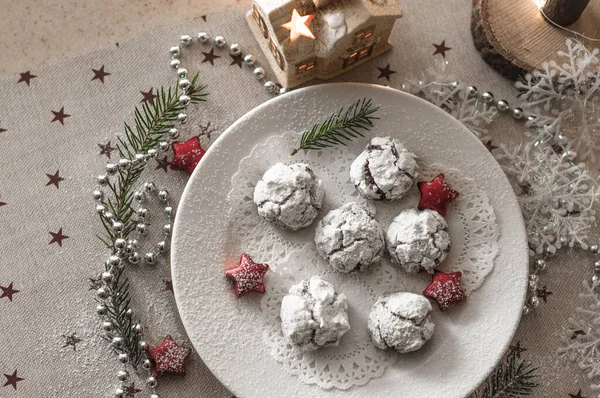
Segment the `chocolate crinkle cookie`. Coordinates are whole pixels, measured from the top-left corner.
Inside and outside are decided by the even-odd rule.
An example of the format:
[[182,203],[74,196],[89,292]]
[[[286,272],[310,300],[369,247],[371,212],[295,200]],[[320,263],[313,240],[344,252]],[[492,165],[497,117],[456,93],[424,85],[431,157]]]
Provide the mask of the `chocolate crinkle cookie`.
[[385,350],[392,348],[400,353],[406,353],[418,350],[433,336],[435,325],[431,319],[432,305],[423,295],[405,292],[382,295],[375,303],[368,318],[368,331],[374,343],[378,348]]
[[375,208],[373,204],[365,203],[350,202],[337,209],[330,211],[317,225],[315,232],[315,241],[318,253],[329,262],[332,267],[341,272],[346,273],[355,270],[362,270],[379,260],[384,248],[384,238],[381,226],[374,218]]
[[448,225],[444,217],[432,210],[420,210],[410,209],[403,211],[392,220],[385,237],[387,248],[391,256],[392,262],[397,264],[408,273],[414,273],[425,271],[432,273],[446,257],[451,247],[451,240],[448,231]]
[[254,201],[258,208],[259,215],[268,221],[287,229],[296,230],[310,225],[317,216],[322,206],[324,195],[324,188],[322,182],[308,165],[301,163],[286,165],[282,163],[277,163],[268,170],[257,184],[254,193]]
[[338,345],[339,340],[346,332],[350,330],[347,299],[344,294],[338,294],[332,285],[317,276],[313,276],[291,287],[288,294],[283,299],[280,312],[283,333],[290,343],[306,351],[310,351],[327,346]]
[[389,137],[375,137],[360,155],[353,162],[350,169],[350,178],[360,195],[368,199],[381,200],[393,200],[401,198],[410,188],[418,175],[417,156],[406,148],[399,140]]

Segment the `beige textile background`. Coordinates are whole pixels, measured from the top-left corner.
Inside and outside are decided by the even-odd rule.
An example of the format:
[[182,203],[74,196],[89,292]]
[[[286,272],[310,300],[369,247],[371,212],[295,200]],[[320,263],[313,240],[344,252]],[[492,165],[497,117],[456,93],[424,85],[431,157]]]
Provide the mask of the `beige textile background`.
[[[149,13],[135,12],[140,3],[123,5],[126,16],[106,7],[110,2],[86,2],[86,7],[56,0],[39,5],[35,2],[4,2],[0,16],[2,53],[1,71],[7,75],[0,80],[0,128],[7,130],[0,134],[0,202],[8,203],[0,208],[0,287],[13,282],[16,292],[11,303],[7,298],[0,299],[0,397],[110,397],[116,384],[117,361],[100,337],[98,320],[94,313],[93,291],[88,291],[87,279],[98,273],[106,253],[94,235],[100,232],[89,193],[94,187],[93,180],[108,159],[99,153],[98,144],[114,143],[124,120],[131,120],[132,107],[142,99],[141,91],[173,83],[167,51],[180,35],[205,30],[213,35],[222,34],[231,42],[236,41],[265,64],[242,16],[247,5],[199,19],[206,11],[206,2],[148,0]],[[335,80],[371,82],[399,87],[405,78],[415,77],[434,62],[434,43],[451,47],[445,57],[457,78],[515,103],[513,84],[500,77],[481,60],[473,46],[469,30],[471,4],[463,0],[403,0],[404,17],[398,21],[393,36],[394,50]],[[541,384],[533,397],[567,397],[581,389],[583,397],[593,397],[584,374],[555,353],[559,343],[557,334],[578,305],[582,279],[590,277],[593,259],[590,253],[565,251],[550,261],[549,271],[541,279],[552,293],[545,305],[523,320],[514,340],[527,350],[520,354],[538,366]],[[215,136],[243,114],[269,98],[247,69],[239,69],[224,51],[213,66],[203,62],[202,47],[197,44],[183,56],[184,66],[201,73],[201,81],[209,86],[210,101],[190,114],[191,122],[181,136],[188,137],[204,132],[209,121]],[[176,313],[175,302],[164,281],[170,279],[168,263],[152,268],[141,266],[131,273],[136,314],[147,328],[147,340],[155,347],[167,333],[179,342],[190,345]],[[160,394],[164,397],[231,397],[194,354],[187,362],[187,376],[160,379]],[[492,143],[513,145],[522,139],[521,124],[505,117],[491,128]],[[186,182],[185,173],[150,168],[146,180],[152,179],[178,198]],[[11,375],[16,368],[23,379],[16,390],[4,384],[3,374]],[[76,350],[64,346],[64,336],[75,332],[81,340]],[[68,237],[61,246],[47,243],[60,227]],[[63,179],[59,189],[45,183],[58,168]],[[50,120],[62,106],[70,116],[62,125]],[[108,48],[56,64],[62,58],[101,46]],[[20,73],[29,70],[36,75],[29,86],[18,82]],[[94,79],[92,70],[103,66],[109,74],[103,83]],[[378,71],[389,63],[394,73],[389,83]],[[61,30],[61,39],[43,39],[52,29]],[[139,24],[123,23],[129,16],[145,15]],[[502,292],[498,292],[497,308],[490,308],[490,313],[502,309]],[[129,29],[141,38],[123,42]],[[154,29],[194,17],[198,18],[165,29]],[[27,34],[31,43],[10,38]],[[19,14],[23,4],[28,15]],[[135,378],[136,388],[144,384]],[[39,65],[56,63],[44,69]],[[160,226],[161,218],[152,221]]]

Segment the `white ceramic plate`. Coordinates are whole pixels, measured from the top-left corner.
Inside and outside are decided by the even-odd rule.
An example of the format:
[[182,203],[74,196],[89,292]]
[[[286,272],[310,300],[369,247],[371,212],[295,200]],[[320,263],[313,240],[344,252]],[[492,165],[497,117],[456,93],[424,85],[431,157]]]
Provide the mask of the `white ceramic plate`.
[[[470,394],[491,371],[509,345],[519,322],[526,292],[528,266],[525,230],[518,204],[508,181],[498,165],[479,140],[460,123],[438,108],[416,97],[383,86],[360,84],[326,84],[298,90],[269,101],[248,113],[221,135],[204,157],[191,177],[183,194],[174,226],[172,256],[173,286],[180,314],[191,341],[208,367],[237,397],[247,398],[284,397],[349,397],[420,397],[464,397]],[[260,294],[249,294],[238,300],[231,292],[231,283],[224,276],[224,270],[239,258],[239,254],[227,251],[227,197],[231,177],[250,148],[273,134],[291,130],[300,132],[330,113],[363,97],[370,98],[381,107],[375,129],[370,135],[391,135],[399,138],[418,154],[424,163],[439,163],[458,170],[485,190],[495,210],[501,233],[495,267],[482,286],[469,297],[468,304],[436,318],[435,347],[421,354],[417,352],[401,359],[380,378],[372,380],[366,385],[345,390],[323,390],[317,386],[305,384],[285,371],[282,365],[270,356],[261,338],[260,311]]]

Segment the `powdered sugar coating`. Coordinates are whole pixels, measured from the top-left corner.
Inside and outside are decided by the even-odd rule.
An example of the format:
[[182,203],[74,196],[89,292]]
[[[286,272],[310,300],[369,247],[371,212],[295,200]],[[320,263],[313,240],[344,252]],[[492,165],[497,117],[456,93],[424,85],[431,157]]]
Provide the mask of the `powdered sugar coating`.
[[431,338],[434,332],[435,325],[431,319],[432,305],[426,298],[417,294],[405,292],[382,295],[375,303],[369,315],[368,324],[368,331],[375,345],[379,348],[385,350],[391,348],[401,353],[406,353],[418,350]]
[[403,211],[393,219],[386,233],[386,244],[393,262],[397,264],[408,273],[415,273],[423,271],[433,273],[435,269],[446,257],[451,247],[451,240],[448,231],[448,225],[444,217],[432,210],[423,210],[409,209]]
[[283,333],[290,343],[304,350],[315,350],[324,346],[338,345],[339,339],[350,329],[347,299],[344,294],[338,294],[332,285],[317,276],[312,276],[291,287],[288,294],[283,299],[280,313]]
[[317,225],[315,232],[315,241],[318,253],[329,262],[332,267],[341,272],[347,273],[356,269],[362,270],[379,260],[384,248],[384,238],[381,226],[375,219],[375,207],[369,203],[349,202],[336,209],[329,212]]
[[371,141],[351,165],[350,172],[350,178],[360,195],[368,199],[381,200],[393,200],[401,198],[410,188],[418,175],[417,156],[406,148],[398,139],[387,137],[374,137]]
[[311,224],[318,214],[321,208],[324,196],[324,188],[321,181],[307,164],[301,163],[286,165],[282,163],[277,163],[268,170],[257,184],[254,193],[254,201],[258,208],[259,215],[268,221],[287,229],[296,230],[303,228]]

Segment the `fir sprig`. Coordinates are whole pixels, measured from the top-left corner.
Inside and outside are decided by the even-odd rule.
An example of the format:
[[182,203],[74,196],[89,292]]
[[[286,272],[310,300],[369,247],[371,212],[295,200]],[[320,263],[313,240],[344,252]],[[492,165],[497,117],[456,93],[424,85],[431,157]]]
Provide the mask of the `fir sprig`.
[[291,156],[295,155],[298,151],[303,150],[319,149],[331,147],[335,145],[343,145],[355,138],[364,136],[362,131],[369,131],[373,126],[373,120],[380,119],[372,115],[380,108],[373,105],[371,99],[364,98],[352,104],[346,109],[342,108],[337,112],[332,114],[323,122],[313,125],[311,129],[304,131],[302,135],[299,147],[295,149],[291,152]]
[[512,352],[500,363],[479,389],[472,394],[470,398],[512,398],[532,395],[531,394],[538,384],[534,381],[537,376],[535,373],[537,369],[532,367],[531,363],[525,360],[517,360],[517,352]]
[[[113,344],[113,351],[128,354],[130,365],[137,367],[145,357],[145,350],[141,345],[141,339],[131,312],[130,305],[129,283],[127,279],[122,280],[126,261],[121,250],[115,247],[116,238],[127,239],[137,223],[135,211],[132,206],[133,198],[133,190],[145,168],[146,162],[142,161],[132,161],[128,168],[120,168],[113,181],[109,180],[106,185],[110,193],[101,200],[102,205],[114,215],[110,220],[104,214],[100,214],[100,220],[106,231],[105,236],[99,237],[110,250],[112,254],[123,258],[121,267],[112,267],[107,261],[105,271],[111,270],[114,279],[105,285],[109,295],[108,299],[101,303],[107,308],[104,317],[112,324],[103,338],[112,343],[114,337],[121,337],[121,344]],[[149,150],[157,148],[160,141],[165,140],[170,129],[174,128],[179,114],[184,111],[184,107],[180,102],[180,96],[184,93],[177,86],[174,88],[160,89],[156,98],[151,102],[146,102],[134,110],[134,125],[125,124],[125,137],[119,137],[118,150],[122,159],[134,160],[138,154],[147,154]],[[187,93],[192,104],[204,101],[207,94],[204,87],[197,86],[198,74],[192,80]],[[121,233],[115,231],[112,220],[118,221],[124,225]]]

